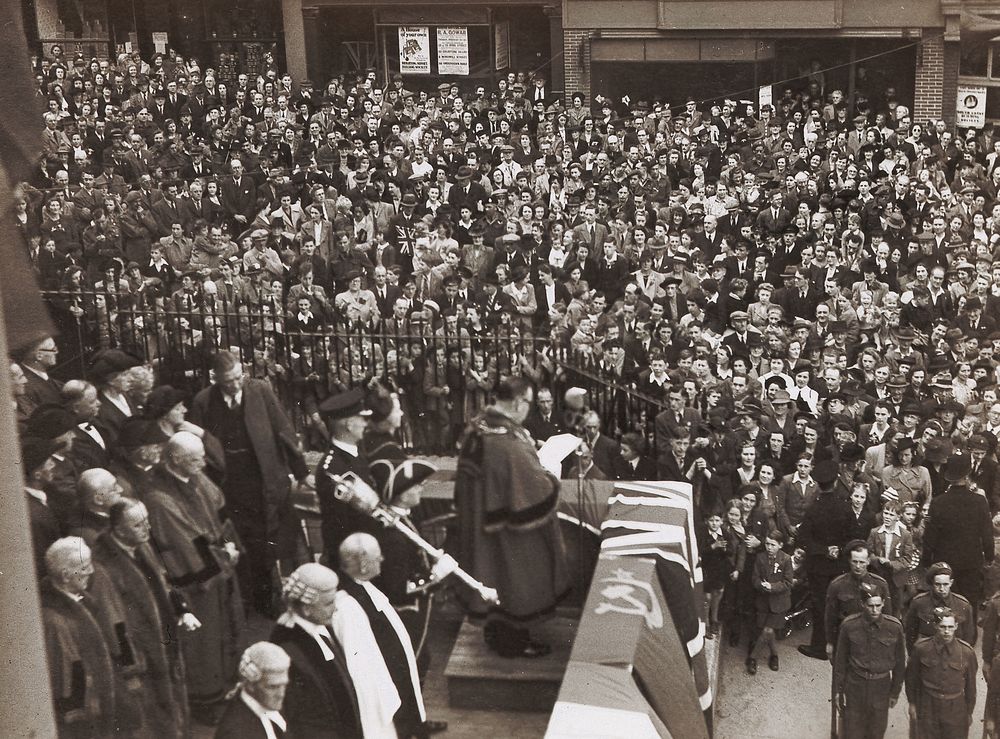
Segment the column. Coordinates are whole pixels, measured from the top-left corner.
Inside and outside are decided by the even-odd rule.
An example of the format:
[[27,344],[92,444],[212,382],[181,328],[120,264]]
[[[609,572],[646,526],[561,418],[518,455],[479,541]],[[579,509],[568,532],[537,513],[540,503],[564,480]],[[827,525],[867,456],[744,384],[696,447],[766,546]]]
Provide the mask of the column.
[[[563,46],[563,34],[561,6],[544,6],[543,11],[549,20],[550,42],[550,56],[552,60],[550,67],[549,89],[555,92],[563,91],[565,78],[564,71],[564,61],[559,53]],[[564,98],[564,106],[568,104]]]
[[296,81],[308,78],[308,73],[304,27],[304,18],[301,0],[282,0],[282,14],[286,68]]
[[324,69],[322,63],[323,55],[320,46],[321,31],[320,26],[320,12],[318,7],[303,7],[302,11],[303,33],[308,74],[317,90],[326,87],[328,70]]

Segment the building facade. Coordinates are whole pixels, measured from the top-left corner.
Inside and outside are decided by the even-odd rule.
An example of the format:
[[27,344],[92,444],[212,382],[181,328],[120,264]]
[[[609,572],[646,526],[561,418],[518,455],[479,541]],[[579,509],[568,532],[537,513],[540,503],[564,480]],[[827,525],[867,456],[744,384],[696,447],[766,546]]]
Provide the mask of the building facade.
[[911,108],[916,120],[943,116],[941,92],[948,60],[941,0],[908,0],[903,14],[900,5],[874,0],[674,0],[567,0],[563,19],[566,91],[612,96],[624,91],[632,97],[660,97],[673,103],[690,97],[701,102],[726,97],[759,101],[761,87],[769,87],[775,101],[787,90],[815,82],[825,95],[838,88],[848,96],[865,96],[873,101],[892,97]]
[[361,3],[348,0],[21,0],[29,44],[42,55],[54,42],[89,56],[109,56],[130,43],[146,54],[163,45],[217,67],[223,77],[234,71],[253,72],[268,51],[297,78],[309,77],[319,84],[335,75],[375,69],[380,80],[402,71],[408,87],[428,89],[443,78],[467,87],[492,84],[512,70],[543,75],[555,94],[656,99],[677,103],[682,98],[780,99],[785,91],[814,82],[825,94],[834,89],[880,102],[892,97],[912,109],[916,121],[939,117],[954,123],[959,86],[985,89],[987,121],[1000,121],[1000,4],[995,0],[910,0],[896,4],[873,0],[482,0]]

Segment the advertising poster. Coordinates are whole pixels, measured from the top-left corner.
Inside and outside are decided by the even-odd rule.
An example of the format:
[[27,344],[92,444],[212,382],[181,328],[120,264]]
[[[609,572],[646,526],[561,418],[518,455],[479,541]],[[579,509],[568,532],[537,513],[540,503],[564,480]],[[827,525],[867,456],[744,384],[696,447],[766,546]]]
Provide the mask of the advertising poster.
[[400,74],[429,74],[431,70],[430,65],[429,28],[425,27],[400,26],[398,30],[399,36],[399,52]]
[[984,128],[986,120],[986,95],[987,91],[985,86],[959,85],[957,89],[956,126],[966,128]]
[[437,28],[437,46],[438,74],[469,75],[469,52],[468,31],[466,27],[443,26]]

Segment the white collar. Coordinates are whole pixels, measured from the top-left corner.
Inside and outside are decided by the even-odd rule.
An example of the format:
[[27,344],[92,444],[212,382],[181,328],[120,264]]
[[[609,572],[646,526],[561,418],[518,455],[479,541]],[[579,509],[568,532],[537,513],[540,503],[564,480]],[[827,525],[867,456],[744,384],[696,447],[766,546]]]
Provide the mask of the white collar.
[[342,441],[337,439],[333,439],[332,444],[337,447],[346,452],[352,456],[357,457],[359,453],[357,445]]
[[290,611],[286,611],[279,621],[282,625],[289,626],[293,626],[297,625],[304,631],[312,637],[320,647],[327,662],[333,660],[335,656],[329,645],[333,640],[332,634],[327,626],[313,623]]
[[261,721],[270,739],[276,736],[271,725],[275,725],[279,727],[283,733],[288,729],[284,717],[277,711],[267,709],[262,705],[245,690],[240,690],[240,698],[244,703]]
[[901,522],[897,520],[893,528],[888,528],[884,523],[879,527],[877,531],[881,533],[891,534],[896,536],[900,536],[903,527]]
[[164,466],[164,469],[168,472],[178,480],[186,484],[191,482],[191,476],[186,477],[186,478],[182,476],[171,467],[170,468],[169,464]]
[[132,411],[126,398],[121,393],[117,393],[108,389],[104,389],[102,392],[103,396],[119,409],[124,414],[130,418],[132,415]]
[[48,505],[47,499],[47,495],[42,489],[34,488],[29,486],[25,486],[25,489],[28,494],[40,502],[44,505]]
[[22,368],[31,372],[42,378],[42,379],[47,381],[49,378],[47,372],[33,368],[27,365],[22,365]]

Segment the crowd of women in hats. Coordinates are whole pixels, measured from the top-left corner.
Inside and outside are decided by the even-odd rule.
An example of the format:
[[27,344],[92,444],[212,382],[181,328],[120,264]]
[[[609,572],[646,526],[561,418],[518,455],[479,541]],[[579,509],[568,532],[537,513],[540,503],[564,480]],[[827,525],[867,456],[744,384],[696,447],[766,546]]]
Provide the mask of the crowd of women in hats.
[[[991,127],[956,131],[945,121],[917,121],[893,89],[856,89],[850,99],[815,77],[793,81],[769,106],[737,101],[589,99],[581,92],[559,98],[541,76],[511,73],[490,87],[445,81],[424,92],[398,74],[383,86],[374,72],[308,83],[272,68],[224,81],[211,68],[173,54],[91,61],[54,55],[41,61],[38,92],[45,100],[45,155],[17,213],[42,284],[65,290],[53,303],[64,337],[82,337],[83,352],[120,343],[159,373],[198,354],[233,345],[253,376],[279,385],[285,372],[298,377],[309,417],[330,393],[349,385],[382,384],[400,392],[411,422],[450,448],[471,411],[488,401],[503,375],[521,375],[548,389],[563,379],[558,351],[588,364],[592,375],[662,407],[658,413],[592,415],[575,408],[570,421],[591,439],[593,475],[614,478],[649,476],[692,483],[705,525],[704,554],[713,632],[728,621],[730,640],[749,632],[753,665],[764,647],[774,670],[785,613],[812,609],[809,656],[824,658],[842,614],[827,617],[827,590],[853,563],[862,541],[871,569],[885,580],[885,609],[904,616],[927,587],[923,567],[944,561],[975,614],[994,591],[992,516],[1000,510],[997,464],[1000,273],[1000,138]],[[162,326],[129,322],[133,307],[159,305],[168,313],[225,302],[258,312],[286,335],[345,327],[413,339],[362,343],[347,366],[328,367],[331,354],[289,340],[283,351],[260,332],[233,330],[241,317],[195,319],[186,343]],[[526,424],[541,439],[564,428],[560,395],[541,392]],[[53,344],[21,359],[31,372],[51,367]],[[71,386],[73,402],[86,409],[87,392]],[[502,355],[485,337],[498,334],[507,339]]]

